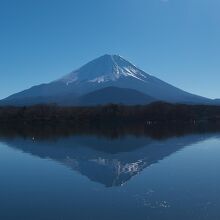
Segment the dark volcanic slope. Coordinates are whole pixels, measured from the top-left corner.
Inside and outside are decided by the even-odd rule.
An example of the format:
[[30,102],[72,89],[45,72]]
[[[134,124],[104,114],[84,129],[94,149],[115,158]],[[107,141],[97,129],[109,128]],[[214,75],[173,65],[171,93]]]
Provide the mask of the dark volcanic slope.
[[94,91],[79,98],[78,104],[83,105],[90,105],[107,104],[111,103],[122,104],[132,105],[141,104],[148,104],[157,100],[153,98],[140,92],[133,89],[126,89],[114,87],[108,87],[95,91]]

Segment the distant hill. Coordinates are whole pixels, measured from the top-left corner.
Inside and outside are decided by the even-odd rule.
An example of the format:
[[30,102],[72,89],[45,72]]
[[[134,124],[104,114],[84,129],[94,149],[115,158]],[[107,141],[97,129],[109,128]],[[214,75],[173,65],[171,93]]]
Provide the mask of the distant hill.
[[157,100],[153,98],[140,92],[133,89],[129,89],[113,87],[108,87],[98,90],[97,90],[80,97],[78,101],[79,105],[101,105],[113,103],[118,104],[134,105],[141,104],[148,104]]

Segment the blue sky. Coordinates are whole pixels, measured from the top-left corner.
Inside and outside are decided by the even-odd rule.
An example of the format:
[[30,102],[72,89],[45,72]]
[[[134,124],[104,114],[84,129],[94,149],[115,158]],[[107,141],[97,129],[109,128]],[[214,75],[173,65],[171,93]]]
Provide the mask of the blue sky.
[[193,93],[213,98],[220,97],[220,12],[220,0],[215,0],[0,0],[0,99],[13,93],[37,84],[51,81],[64,75],[93,59],[104,54],[120,54],[147,72],[178,87]]

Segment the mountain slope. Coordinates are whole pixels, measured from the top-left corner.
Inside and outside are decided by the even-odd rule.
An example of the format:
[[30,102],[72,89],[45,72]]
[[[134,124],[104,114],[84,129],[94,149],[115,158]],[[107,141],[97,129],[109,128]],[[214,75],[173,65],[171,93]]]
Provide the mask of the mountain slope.
[[155,99],[169,102],[188,103],[196,104],[199,103],[208,103],[212,100],[188,93],[154,77],[146,73],[118,55],[105,55],[92,61],[78,69],[63,77],[50,83],[39,85],[15,94],[1,101],[0,104],[20,103],[25,104],[37,104],[39,99],[40,99],[47,103],[55,101],[58,104],[65,104],[63,97],[65,97],[66,102],[70,103],[82,96],[97,90],[109,87],[114,87],[132,89],[149,96]]
[[218,105],[220,105],[220,99],[214,99],[213,102],[213,104]]

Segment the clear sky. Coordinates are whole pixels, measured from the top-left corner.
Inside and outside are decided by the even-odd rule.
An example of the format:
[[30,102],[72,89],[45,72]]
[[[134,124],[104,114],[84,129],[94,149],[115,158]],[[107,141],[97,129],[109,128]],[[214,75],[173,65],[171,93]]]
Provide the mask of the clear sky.
[[215,0],[0,0],[0,99],[15,92],[28,88],[33,85],[54,80],[68,73],[95,58],[104,54],[119,54],[147,72],[180,88],[201,95],[213,98],[220,97],[220,0]]

